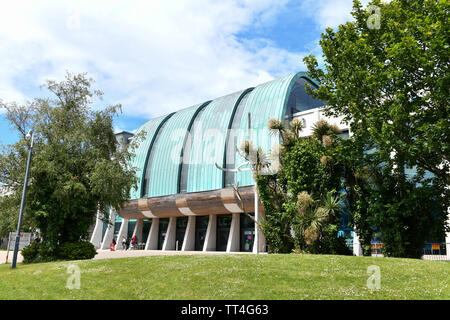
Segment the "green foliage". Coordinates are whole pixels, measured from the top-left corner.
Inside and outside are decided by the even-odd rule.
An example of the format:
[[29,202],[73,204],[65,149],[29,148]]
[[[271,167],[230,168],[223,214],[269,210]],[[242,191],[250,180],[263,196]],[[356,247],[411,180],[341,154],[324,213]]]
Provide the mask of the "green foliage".
[[80,241],[78,242],[68,242],[64,243],[59,247],[55,250],[49,247],[48,244],[40,242],[38,243],[33,243],[22,249],[21,253],[24,259],[23,262],[27,264],[28,263],[36,263],[53,261],[60,260],[75,260],[92,259],[97,253],[96,249],[90,242],[84,241]]
[[[398,257],[420,257],[425,239],[441,239],[444,229],[444,223],[450,203],[450,194],[447,188],[450,181],[450,107],[448,91],[450,80],[448,69],[450,58],[448,51],[450,35],[448,20],[450,5],[448,1],[436,0],[403,1],[393,0],[388,3],[375,0],[369,3],[379,8],[379,28],[371,28],[367,21],[374,11],[365,10],[358,1],[354,1],[352,14],[355,20],[339,26],[338,31],[327,27],[320,42],[324,56],[325,70],[320,69],[315,57],[311,55],[304,59],[310,75],[321,83],[320,87],[308,91],[316,98],[327,102],[326,114],[341,117],[349,124],[353,135],[351,139],[327,150],[327,154],[342,171],[353,224],[363,243],[363,248],[368,254],[371,238],[375,230],[381,232],[386,254]],[[417,174],[413,178],[405,176],[405,168],[417,168]],[[425,179],[425,171],[434,174]]]
[[335,224],[329,224],[324,226],[321,233],[321,237],[315,242],[310,245],[305,251],[309,253],[316,254],[320,253],[321,254],[348,255],[353,255],[352,251],[348,247],[345,242],[345,239],[337,236],[338,234],[338,226]]
[[336,190],[339,186],[339,177],[333,175],[332,167],[322,163],[320,161],[325,152],[325,149],[320,141],[308,138],[300,139],[289,149],[282,156],[282,168],[279,172],[279,178],[281,183],[286,186],[290,193],[295,196],[299,194],[303,191],[306,191],[314,196],[325,196],[328,190]]
[[47,81],[45,87],[54,97],[43,99],[37,98],[23,107],[11,102],[0,106],[6,109],[6,117],[22,137],[16,144],[5,147],[0,157],[0,180],[12,188],[16,201],[21,197],[29,141],[24,138],[30,128],[34,133],[34,145],[30,173],[30,183],[27,193],[25,225],[39,229],[44,246],[49,248],[50,252],[54,252],[66,242],[77,242],[87,239],[88,229],[92,223],[98,210],[106,213],[106,205],[119,209],[128,198],[130,189],[136,184],[135,170],[129,164],[135,148],[140,139],[134,139],[130,148],[120,149],[113,130],[113,118],[122,110],[120,105],[111,106],[98,111],[92,105],[102,98],[102,92],[92,89],[93,80],[88,78],[83,74],[73,75],[68,73],[63,82]]
[[56,252],[52,250],[45,244],[40,242],[38,243],[35,242],[27,246],[21,250],[21,254],[24,258],[23,263],[27,264],[30,263],[37,263],[54,261],[58,260],[58,256]]
[[[322,159],[326,150],[336,143],[336,128],[325,123],[319,123],[322,135],[316,138],[301,138],[299,134],[302,126],[295,119],[287,129],[282,123],[271,119],[268,124],[271,131],[280,133],[283,143],[280,147],[280,168],[276,174],[256,174],[256,180],[260,199],[265,209],[266,215],[261,227],[271,253],[291,253],[295,247],[295,251],[321,253],[327,253],[348,254],[349,251],[342,247],[342,239],[337,238],[338,227],[340,223],[339,215],[342,199],[335,196],[336,191],[340,186],[340,177],[335,174],[335,169],[331,161],[326,162]],[[322,141],[323,136],[330,138],[326,143]]]
[[92,243],[85,241],[81,241],[79,242],[74,242],[66,243],[62,244],[58,251],[58,258],[65,260],[74,260],[91,259],[98,253]]

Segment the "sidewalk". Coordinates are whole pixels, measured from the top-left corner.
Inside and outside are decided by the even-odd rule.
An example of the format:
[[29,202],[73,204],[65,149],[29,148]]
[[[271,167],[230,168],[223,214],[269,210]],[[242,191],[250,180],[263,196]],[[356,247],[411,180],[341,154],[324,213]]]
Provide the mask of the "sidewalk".
[[[0,250],[0,264],[4,264],[6,260],[6,257],[7,251]],[[13,258],[13,255],[14,251],[12,250],[10,250],[8,256],[8,263],[11,263]],[[18,259],[17,257],[17,262],[22,262],[23,260],[23,258],[20,251],[19,250]]]
[[[250,252],[235,252],[229,253],[218,251],[210,251],[206,252],[200,251],[177,251],[169,250],[171,251],[153,250],[132,250],[128,251],[122,250],[115,251],[105,250],[97,250],[97,255],[92,259],[95,260],[121,258],[141,257],[146,256],[174,255],[218,255],[222,254],[226,255],[233,254],[253,254]],[[6,255],[7,251],[0,251],[0,264],[4,264],[6,259]],[[13,255],[13,251],[9,251],[8,264],[12,262]],[[23,258],[19,251],[18,259],[17,261],[18,263],[23,261]]]
[[[138,257],[146,256],[169,255],[199,255],[224,254],[229,255],[230,253],[223,252],[217,251],[210,251],[206,252],[200,251],[177,251],[169,250],[171,251],[153,250],[132,250],[128,251],[122,250],[115,251],[105,250],[97,250],[97,255],[93,258],[94,260],[107,259],[117,258]],[[231,254],[251,254],[253,253],[247,252],[234,252]]]

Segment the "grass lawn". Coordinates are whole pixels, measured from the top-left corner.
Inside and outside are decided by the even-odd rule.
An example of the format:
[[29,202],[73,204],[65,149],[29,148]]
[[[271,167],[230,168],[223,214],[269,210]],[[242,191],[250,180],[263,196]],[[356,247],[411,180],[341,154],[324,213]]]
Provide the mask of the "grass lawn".
[[[263,255],[228,255],[154,256],[133,258],[47,263],[26,265],[18,264],[16,270],[11,270],[9,265],[0,265],[0,299],[208,299],[221,299],[225,300],[240,299],[351,299],[450,299],[450,262],[405,259],[312,255]],[[68,278],[67,267],[71,264],[76,264],[81,270],[81,288],[69,290],[65,287]],[[378,265],[381,271],[381,289],[377,291],[368,290],[366,283],[369,277],[367,266]]]

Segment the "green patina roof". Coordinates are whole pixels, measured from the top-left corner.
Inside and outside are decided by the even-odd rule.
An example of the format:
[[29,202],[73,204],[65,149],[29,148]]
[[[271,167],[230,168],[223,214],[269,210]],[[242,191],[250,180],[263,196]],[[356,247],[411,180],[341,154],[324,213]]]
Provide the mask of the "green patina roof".
[[[274,141],[278,142],[278,138],[271,135],[267,127],[268,118],[284,119],[288,97],[291,89],[296,80],[302,77],[308,79],[305,73],[301,72],[262,84],[256,87],[241,91],[181,110],[175,113],[146,122],[138,131],[146,130],[147,136],[137,149],[132,165],[138,168],[137,176],[140,180],[139,187],[131,192],[131,199],[169,195],[181,192],[192,192],[212,190],[224,187],[224,173],[215,167],[215,163],[230,167],[225,163],[225,159],[234,159],[236,166],[245,161],[231,148],[226,149],[227,137],[227,132],[232,126],[239,129],[235,143],[239,146],[242,140],[248,138],[248,113],[251,114],[252,141],[256,146],[260,146],[268,153]],[[249,171],[236,173],[235,180],[241,186],[255,184]],[[226,155],[226,151],[236,153]]]
[[136,133],[138,135],[145,131],[145,139],[139,143],[138,147],[135,151],[135,156],[131,163],[132,167],[136,168],[137,170],[136,174],[139,180],[137,189],[132,189],[131,191],[130,198],[133,199],[140,198],[143,187],[143,176],[145,172],[146,167],[146,163],[153,143],[161,126],[172,114],[169,115],[150,120],[140,127]]

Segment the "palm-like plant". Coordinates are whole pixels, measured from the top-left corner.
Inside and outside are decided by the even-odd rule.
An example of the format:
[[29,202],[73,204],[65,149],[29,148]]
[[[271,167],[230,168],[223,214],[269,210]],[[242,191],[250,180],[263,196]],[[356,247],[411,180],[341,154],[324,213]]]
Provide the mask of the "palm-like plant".
[[301,237],[306,245],[310,245],[320,238],[323,227],[328,223],[330,223],[334,220],[342,206],[341,203],[342,201],[341,196],[334,196],[335,191],[328,192],[326,197],[323,199],[315,200],[305,191],[297,196],[298,207],[297,232],[299,233],[297,236]]

